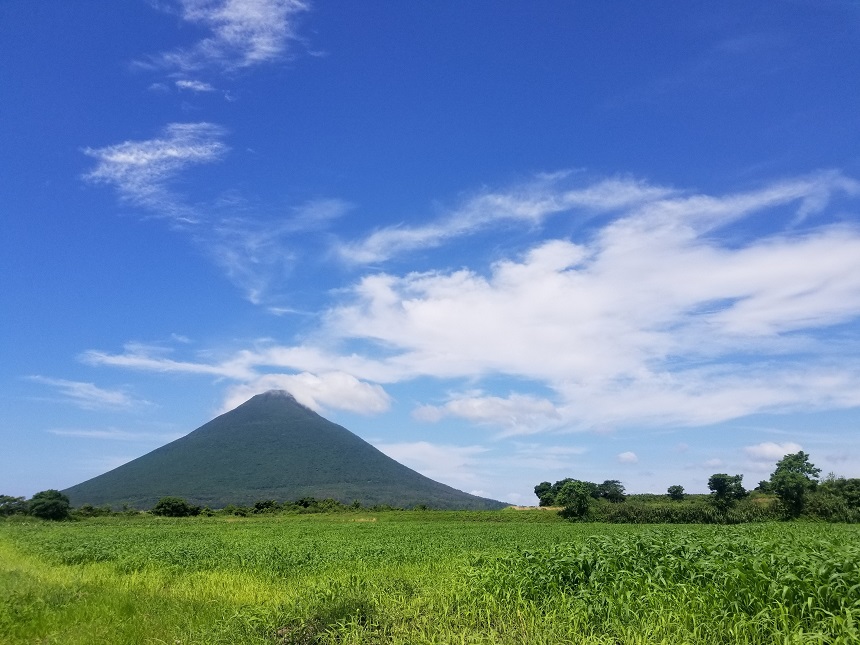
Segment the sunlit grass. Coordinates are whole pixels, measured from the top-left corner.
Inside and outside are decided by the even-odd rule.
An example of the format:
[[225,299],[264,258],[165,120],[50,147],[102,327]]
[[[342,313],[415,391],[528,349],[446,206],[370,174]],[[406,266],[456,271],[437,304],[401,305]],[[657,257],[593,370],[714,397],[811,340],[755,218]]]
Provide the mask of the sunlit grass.
[[74,523],[0,522],[0,642],[5,643],[405,643],[860,643],[860,556],[858,527],[839,525],[769,524],[753,526],[637,526],[564,523],[545,513],[388,513],[373,515],[243,518],[103,518]]

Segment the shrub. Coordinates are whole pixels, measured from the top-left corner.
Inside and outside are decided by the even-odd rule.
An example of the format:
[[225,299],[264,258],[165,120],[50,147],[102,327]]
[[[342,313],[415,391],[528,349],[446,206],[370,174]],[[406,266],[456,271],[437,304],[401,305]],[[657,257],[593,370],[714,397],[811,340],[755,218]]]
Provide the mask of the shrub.
[[57,490],[53,489],[49,489],[35,494],[29,502],[29,513],[33,516],[43,519],[50,520],[61,520],[68,519],[70,512],[70,505],[69,498]]
[[170,517],[178,517],[195,516],[199,514],[201,510],[199,506],[190,505],[182,498],[168,496],[161,498],[151,511],[155,515]]

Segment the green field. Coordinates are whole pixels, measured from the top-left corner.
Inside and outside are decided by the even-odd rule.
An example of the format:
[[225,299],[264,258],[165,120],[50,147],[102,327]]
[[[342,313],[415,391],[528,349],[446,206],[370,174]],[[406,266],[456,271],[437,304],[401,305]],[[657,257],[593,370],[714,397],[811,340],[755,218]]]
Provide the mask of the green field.
[[89,644],[294,643],[615,643],[859,643],[860,635],[860,526],[779,522],[733,526],[657,526],[562,523],[552,511],[496,512],[368,512],[297,516],[162,518],[146,515],[51,523],[19,517],[0,523],[0,643]]

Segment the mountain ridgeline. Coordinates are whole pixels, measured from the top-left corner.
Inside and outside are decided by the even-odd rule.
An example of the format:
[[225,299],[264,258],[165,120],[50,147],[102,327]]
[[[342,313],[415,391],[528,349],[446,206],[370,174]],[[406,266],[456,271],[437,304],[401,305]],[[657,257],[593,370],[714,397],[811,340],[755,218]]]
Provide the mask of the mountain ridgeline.
[[75,507],[83,504],[121,506],[143,509],[150,508],[163,496],[182,497],[195,504],[218,508],[231,504],[248,505],[260,500],[292,501],[307,497],[332,498],[347,504],[357,499],[364,506],[385,505],[407,508],[419,505],[443,509],[496,509],[504,507],[505,503],[471,495],[430,479],[397,462],[346,429],[323,418],[282,391],[271,391],[256,396],[233,410],[221,415],[185,436],[104,474],[64,490]]

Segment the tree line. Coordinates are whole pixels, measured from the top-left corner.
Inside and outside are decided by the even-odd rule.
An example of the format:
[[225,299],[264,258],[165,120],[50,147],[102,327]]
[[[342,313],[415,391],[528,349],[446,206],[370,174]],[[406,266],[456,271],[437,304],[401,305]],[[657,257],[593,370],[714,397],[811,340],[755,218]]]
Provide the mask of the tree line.
[[627,495],[620,480],[607,480],[600,484],[567,477],[552,484],[546,480],[535,486],[534,491],[542,507],[560,507],[559,513],[568,519],[619,522],[732,523],[773,519],[795,519],[803,516],[830,521],[860,522],[860,479],[839,477],[831,474],[819,482],[821,470],[812,464],[807,453],[801,451],[783,456],[768,479],[761,481],[752,492],[744,488],[742,474],[716,473],[710,476],[707,483],[710,495],[688,495],[680,485],[669,486],[665,495]]
[[[137,515],[141,512],[147,512],[153,515],[167,517],[219,516],[244,516],[279,513],[300,514],[342,512],[365,510],[374,512],[405,509],[384,504],[365,507],[356,499],[349,505],[332,498],[319,499],[312,497],[305,497],[294,501],[260,500],[249,506],[230,504],[215,510],[190,503],[182,497],[164,496],[148,511],[140,511],[124,506],[121,511],[116,511],[108,505],[99,507],[87,503],[72,509],[68,496],[59,491],[52,489],[37,493],[30,499],[5,495],[0,495],[0,518],[12,516],[28,516],[55,521],[121,514]],[[411,510],[427,510],[427,506],[419,504]]]

